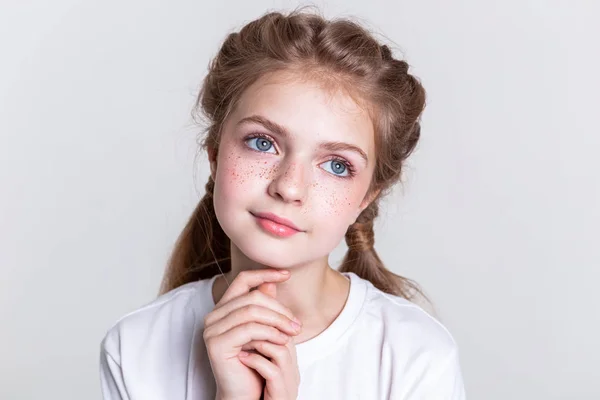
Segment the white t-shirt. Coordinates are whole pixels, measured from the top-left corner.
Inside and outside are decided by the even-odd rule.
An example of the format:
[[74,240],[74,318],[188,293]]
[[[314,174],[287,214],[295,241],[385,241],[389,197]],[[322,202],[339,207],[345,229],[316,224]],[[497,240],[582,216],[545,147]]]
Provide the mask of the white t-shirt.
[[[465,397],[456,343],[445,327],[416,305],[402,298],[384,293],[353,273],[344,273],[350,280],[350,290],[345,306],[332,324],[316,337],[296,345],[298,366],[301,378],[298,399],[320,400],[387,399],[463,400]],[[204,316],[215,307],[211,288],[216,277],[189,283],[160,296],[147,305],[121,318],[107,333],[101,345],[100,374],[102,391],[105,400],[129,399],[134,400],[214,400],[216,388],[202,335]]]

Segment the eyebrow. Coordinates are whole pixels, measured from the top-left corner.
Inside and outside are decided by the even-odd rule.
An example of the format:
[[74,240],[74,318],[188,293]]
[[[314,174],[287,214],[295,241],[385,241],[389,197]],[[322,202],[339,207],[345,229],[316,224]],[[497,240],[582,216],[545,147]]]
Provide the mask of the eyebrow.
[[[291,136],[286,128],[260,115],[251,115],[240,120],[237,124],[238,125],[249,122],[253,122],[261,125],[268,130],[277,134],[285,138],[289,138]],[[343,142],[322,142],[318,144],[324,148],[331,151],[339,151],[346,150],[356,152],[368,165],[368,158],[365,152],[357,146]]]

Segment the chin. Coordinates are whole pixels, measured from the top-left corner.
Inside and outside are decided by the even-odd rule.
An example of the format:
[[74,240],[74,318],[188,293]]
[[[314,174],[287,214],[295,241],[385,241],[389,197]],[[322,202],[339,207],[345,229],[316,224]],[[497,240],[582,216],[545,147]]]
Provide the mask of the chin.
[[303,256],[300,260],[298,256],[299,255],[285,248],[289,246],[243,246],[237,246],[243,254],[251,260],[257,263],[268,267],[280,269],[285,268],[290,268],[306,261]]
[[299,264],[307,262],[305,252],[302,253],[303,257],[299,257],[300,253],[297,246],[292,251],[292,243],[272,243],[268,238],[261,240],[259,235],[255,235],[251,238],[247,237],[235,243],[238,249],[249,259],[264,266],[279,269],[287,269]]

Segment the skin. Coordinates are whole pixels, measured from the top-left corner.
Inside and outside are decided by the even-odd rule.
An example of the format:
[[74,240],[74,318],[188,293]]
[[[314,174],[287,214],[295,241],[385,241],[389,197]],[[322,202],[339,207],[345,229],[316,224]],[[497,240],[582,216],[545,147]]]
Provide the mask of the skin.
[[[231,240],[231,271],[217,279],[213,288],[214,303],[219,303],[231,284],[242,271],[270,268],[290,270],[289,278],[281,282],[264,284],[258,289],[288,309],[302,324],[301,332],[291,338],[290,344],[301,343],[316,336],[328,327],[342,310],[349,292],[349,280],[329,266],[328,259],[330,253],[342,240],[348,228],[375,195],[368,192],[375,164],[375,150],[373,124],[368,112],[343,91],[327,90],[316,81],[301,78],[291,72],[278,72],[264,76],[246,90],[224,124],[218,151],[209,149],[211,174],[215,182],[214,195],[215,212],[222,228]],[[264,231],[250,212],[269,212],[292,221],[301,231],[290,237],[280,238]],[[239,123],[249,116],[260,116],[285,128],[288,134],[282,135],[256,121]],[[324,143],[345,143],[361,150],[327,147]],[[257,132],[265,137],[252,138]],[[253,367],[252,361],[242,361]]]

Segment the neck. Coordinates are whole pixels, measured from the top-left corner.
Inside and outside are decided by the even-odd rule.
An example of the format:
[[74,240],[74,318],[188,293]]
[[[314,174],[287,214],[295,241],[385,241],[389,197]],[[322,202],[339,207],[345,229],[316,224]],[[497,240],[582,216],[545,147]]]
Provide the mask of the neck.
[[[327,257],[301,265],[295,266],[289,269],[291,275],[289,279],[276,285],[277,289],[276,299],[283,305],[291,310],[295,317],[301,320],[303,327],[301,334],[293,338],[295,343],[300,343],[317,335],[328,327],[339,314],[344,307],[349,291],[350,281],[340,273],[329,266]],[[258,269],[271,268],[248,259],[232,242],[231,247],[231,271],[225,274],[226,282],[222,276],[218,277],[213,288],[213,296],[216,304],[228,288],[226,281],[230,284],[241,271]]]

